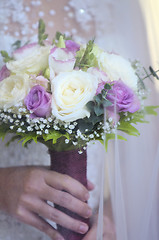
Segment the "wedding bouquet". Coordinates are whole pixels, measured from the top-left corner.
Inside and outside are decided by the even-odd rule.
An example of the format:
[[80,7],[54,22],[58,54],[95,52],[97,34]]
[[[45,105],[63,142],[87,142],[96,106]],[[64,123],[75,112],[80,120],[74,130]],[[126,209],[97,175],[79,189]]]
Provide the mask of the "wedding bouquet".
[[[74,177],[86,185],[86,176],[84,179],[82,171],[86,175],[86,147],[92,141],[97,140],[105,144],[107,150],[108,140],[114,139],[116,130],[124,132],[130,135],[138,136],[141,133],[132,125],[141,122],[145,122],[144,118],[145,114],[156,114],[154,106],[144,106],[144,100],[147,96],[147,91],[140,71],[141,69],[137,61],[132,63],[121,56],[113,52],[109,53],[104,51],[97,46],[94,41],[90,41],[86,44],[81,44],[76,42],[62,34],[57,33],[52,43],[49,42],[45,33],[45,23],[40,19],[39,28],[38,43],[28,43],[24,46],[20,46],[20,40],[15,45],[19,47],[14,50],[11,57],[5,51],[1,51],[5,64],[0,71],[0,137],[4,138],[7,133],[14,133],[15,135],[11,140],[19,139],[24,146],[32,141],[44,143],[49,149],[52,160],[52,169],[62,173],[66,173]],[[81,239],[80,235],[73,237],[73,232],[67,239]],[[118,134],[117,138],[126,140],[123,136]],[[154,76],[155,72],[151,68],[151,72]]]

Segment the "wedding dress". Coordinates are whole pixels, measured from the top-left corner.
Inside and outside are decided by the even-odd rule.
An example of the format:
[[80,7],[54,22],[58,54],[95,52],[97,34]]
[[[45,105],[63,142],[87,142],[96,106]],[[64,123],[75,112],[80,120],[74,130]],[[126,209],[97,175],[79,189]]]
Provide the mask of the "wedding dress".
[[[109,51],[114,51],[128,58],[135,59],[139,59],[146,67],[150,64],[147,38],[146,37],[146,29],[138,1],[114,0],[69,0],[71,1],[63,0],[57,2],[54,0],[0,0],[0,50],[6,50],[11,53],[11,46],[17,39],[21,39],[23,43],[27,42],[28,38],[32,41],[36,40],[36,35],[38,19],[43,18],[46,23],[48,35],[53,36],[57,30],[65,33],[74,35],[76,40],[85,41],[94,37],[99,46]],[[134,137],[129,137],[127,142],[119,142],[119,152],[122,183],[124,202],[127,233],[125,239],[120,238],[120,232],[118,240],[140,240],[137,229],[138,224],[142,222],[141,218],[144,218],[143,199],[147,199],[147,188],[142,189],[144,180],[148,189],[153,170],[155,155],[159,138],[158,133],[159,128],[157,122],[157,118],[151,116],[149,125],[139,125],[141,135],[138,139]],[[16,142],[12,143],[7,149],[4,142],[0,142],[0,167],[21,165],[40,164],[49,165],[49,158],[46,147],[40,144],[31,143],[28,149],[24,149]],[[47,240],[47,236],[29,226],[25,225],[0,212],[0,240],[25,240],[29,239],[36,240]],[[91,197],[90,203],[94,208],[97,206],[99,197],[100,173],[95,170],[100,169],[101,161],[104,155],[102,146],[98,143],[88,148],[88,178],[95,183],[96,187]],[[148,85],[154,90],[148,103],[156,105],[159,99],[152,84]],[[138,210],[140,219],[136,220],[136,213]],[[107,157],[109,162],[113,154],[110,153]],[[157,240],[159,238],[142,238],[149,239]],[[0,63],[2,66],[2,59],[0,59]],[[144,171],[141,171],[144,166]]]

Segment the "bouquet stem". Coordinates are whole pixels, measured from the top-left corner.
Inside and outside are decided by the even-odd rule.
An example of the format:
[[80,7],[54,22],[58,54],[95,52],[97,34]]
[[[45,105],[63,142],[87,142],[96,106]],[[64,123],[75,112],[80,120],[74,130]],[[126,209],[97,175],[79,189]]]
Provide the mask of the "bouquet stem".
[[[74,150],[59,152],[53,150],[49,150],[51,161],[51,170],[64,174],[66,174],[77,180],[82,183],[86,188],[87,186],[87,155],[85,150],[82,154],[79,154],[77,149],[76,149]],[[57,224],[57,228],[61,235],[67,240],[80,240],[85,236],[82,234],[76,233],[63,227]],[[77,219],[88,224],[89,226],[89,219],[86,219],[74,213],[69,210],[62,207],[58,205],[55,205],[55,208],[65,213],[75,219]]]

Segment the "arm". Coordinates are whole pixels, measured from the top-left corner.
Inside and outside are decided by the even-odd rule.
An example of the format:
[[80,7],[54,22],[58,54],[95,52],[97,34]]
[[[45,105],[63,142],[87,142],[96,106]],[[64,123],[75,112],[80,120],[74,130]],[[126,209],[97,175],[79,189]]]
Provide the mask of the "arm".
[[[45,221],[45,218],[49,219],[67,228],[72,230],[83,234],[88,231],[88,227],[85,223],[75,220],[61,212],[52,207],[47,204],[47,200],[57,204],[58,204],[86,218],[91,216],[91,208],[84,202],[89,199],[89,194],[87,189],[77,181],[73,179],[68,176],[51,171],[41,167],[13,167],[9,168],[0,168],[0,209],[15,217],[21,221],[34,227],[46,233],[52,239],[58,239],[58,237],[61,237],[57,231]],[[68,193],[61,191],[63,190],[67,191]]]

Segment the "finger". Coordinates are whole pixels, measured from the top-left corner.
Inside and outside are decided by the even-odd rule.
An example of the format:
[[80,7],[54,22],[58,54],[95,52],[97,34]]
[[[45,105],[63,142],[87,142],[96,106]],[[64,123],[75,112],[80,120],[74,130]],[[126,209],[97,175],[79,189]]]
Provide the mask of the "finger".
[[90,217],[92,214],[92,210],[88,205],[88,204],[76,198],[70,194],[65,192],[54,189],[53,189],[49,186],[48,185],[45,189],[45,193],[44,191],[42,198],[46,201],[49,201],[54,203],[67,209],[68,209],[73,212],[78,214],[79,215],[86,218]]
[[42,217],[50,220],[66,228],[79,233],[83,234],[87,232],[88,230],[88,225],[80,221],[74,219],[60,211],[52,207],[45,202],[39,201],[37,199],[35,206],[32,205],[33,211],[34,211],[40,215]]
[[55,240],[57,239],[64,240],[64,238],[50,225],[47,222],[37,215],[31,212],[30,212],[26,209],[22,207],[18,209],[17,218],[21,221],[34,227],[47,234],[51,239]]
[[90,192],[91,191],[95,188],[95,186],[91,181],[87,180],[87,188]]
[[70,193],[74,196],[82,200],[83,201],[87,201],[89,198],[89,193],[88,191],[81,183],[67,175],[58,173],[53,171],[50,171],[48,175],[47,173],[45,176],[45,180],[46,184],[51,186],[52,187],[56,188],[58,190],[64,190]]
[[88,232],[84,238],[82,239],[85,240],[96,240],[97,238],[96,239],[97,235],[97,227],[95,226],[93,226]]

